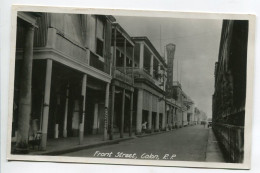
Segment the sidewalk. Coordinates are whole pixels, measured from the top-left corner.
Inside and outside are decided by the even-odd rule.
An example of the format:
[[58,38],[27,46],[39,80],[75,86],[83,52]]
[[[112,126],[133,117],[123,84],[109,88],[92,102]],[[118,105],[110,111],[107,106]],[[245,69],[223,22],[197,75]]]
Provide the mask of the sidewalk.
[[135,136],[129,137],[129,134],[127,133],[124,134],[124,138],[120,138],[119,133],[114,134],[114,139],[112,140],[108,140],[104,141],[103,138],[103,134],[91,135],[85,136],[82,144],[80,146],[79,143],[79,138],[77,137],[60,138],[56,139],[49,139],[47,142],[47,146],[45,151],[41,151],[37,150],[37,146],[35,150],[31,150],[29,154],[32,155],[58,155],[70,152],[72,152],[84,149],[96,147],[105,145],[109,145],[118,143],[118,142],[135,138]]
[[122,141],[129,140],[136,138],[144,137],[168,132],[170,131],[162,131],[158,132],[148,133],[137,135],[132,134],[132,137],[129,137],[129,133],[124,133],[124,138],[120,138],[120,134],[116,133],[113,135],[114,139],[112,140],[108,140],[104,141],[103,139],[103,135],[102,134],[94,135],[89,135],[84,137],[83,144],[79,145],[79,138],[77,137],[60,138],[56,139],[49,139],[47,143],[47,146],[45,151],[41,151],[37,150],[37,147],[33,150],[30,151],[29,155],[58,155],[62,154],[81,150],[91,148],[107,145],[117,144],[118,143]]
[[206,162],[225,162],[225,161],[224,157],[220,148],[217,140],[214,133],[213,132],[212,128],[210,128],[209,131],[209,135],[207,147],[206,156]]

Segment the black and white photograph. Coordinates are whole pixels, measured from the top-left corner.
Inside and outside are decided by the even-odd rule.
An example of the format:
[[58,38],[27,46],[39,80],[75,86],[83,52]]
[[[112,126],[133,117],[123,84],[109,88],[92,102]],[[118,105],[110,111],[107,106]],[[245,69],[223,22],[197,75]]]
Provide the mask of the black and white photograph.
[[253,58],[254,16],[246,15],[196,14],[167,12],[154,12],[98,10],[88,9],[72,10],[49,8],[21,8],[13,8],[12,27],[13,46],[12,50],[9,92],[9,113],[7,159],[12,160],[67,162],[111,164],[198,167],[244,169],[250,169],[252,114],[252,67]]

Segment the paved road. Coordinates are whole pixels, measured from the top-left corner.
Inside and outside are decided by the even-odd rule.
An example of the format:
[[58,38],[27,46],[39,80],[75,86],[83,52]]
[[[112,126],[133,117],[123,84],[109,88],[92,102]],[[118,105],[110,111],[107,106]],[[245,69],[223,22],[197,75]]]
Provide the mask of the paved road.
[[201,125],[192,126],[186,127],[165,133],[139,138],[134,139],[122,142],[118,144],[111,145],[88,149],[70,153],[64,154],[64,156],[94,157],[113,158],[126,158],[139,159],[168,160],[191,161],[205,161],[207,145],[208,135],[209,130]]

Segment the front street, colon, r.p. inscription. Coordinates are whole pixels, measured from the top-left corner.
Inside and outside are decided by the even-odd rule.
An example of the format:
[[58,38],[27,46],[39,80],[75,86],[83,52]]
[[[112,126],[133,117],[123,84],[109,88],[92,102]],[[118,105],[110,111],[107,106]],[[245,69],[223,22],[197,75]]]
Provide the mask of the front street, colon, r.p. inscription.
[[139,159],[156,160],[172,160],[176,158],[176,154],[170,154],[166,153],[161,158],[160,155],[151,153],[144,153],[140,154],[140,155],[136,153],[132,153],[116,152],[117,153],[111,152],[104,152],[96,151],[93,156],[96,157],[113,158],[135,159]]

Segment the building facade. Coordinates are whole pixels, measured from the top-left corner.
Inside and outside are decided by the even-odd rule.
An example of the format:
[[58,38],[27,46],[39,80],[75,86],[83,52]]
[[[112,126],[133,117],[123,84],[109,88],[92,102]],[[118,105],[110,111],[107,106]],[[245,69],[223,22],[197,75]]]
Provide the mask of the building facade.
[[248,21],[238,20],[235,21],[231,20],[224,20],[223,22],[220,45],[218,61],[215,66],[215,91],[213,97],[213,127],[214,131],[221,142],[222,147],[226,153],[226,157],[229,162],[243,162],[244,144],[244,132],[245,110],[246,86],[246,77],[247,55],[248,27]]
[[166,104],[165,99],[166,72],[167,67],[164,59],[160,55],[154,47],[147,37],[131,37],[135,43],[134,54],[134,67],[133,71],[134,75],[135,97],[136,103],[135,111],[136,123],[135,125],[136,129],[136,133],[139,134],[142,132],[142,124],[147,122],[147,127],[146,131],[150,132],[162,130],[166,130],[165,123],[166,120],[165,109]]
[[[112,78],[111,73],[111,37],[112,23],[115,19],[111,16],[44,13],[38,14],[22,12],[18,14],[17,25],[16,59],[15,70],[14,108],[13,115],[13,134],[16,140],[16,149],[23,151],[28,150],[28,141],[31,135],[41,132],[41,147],[44,151],[46,148],[47,139],[54,138],[75,136],[79,136],[79,143],[82,143],[85,134],[101,133],[107,139],[107,127],[105,119],[108,119],[107,111],[108,107],[110,82]],[[35,15],[35,25],[28,24],[28,19]]]
[[113,60],[112,71],[112,77],[113,77],[111,85],[111,95],[112,95],[110,103],[111,107],[110,130],[110,139],[113,139],[113,133],[119,132],[121,138],[123,137],[125,132],[128,132],[130,136],[132,136],[133,126],[133,117],[134,81],[133,69],[134,65],[134,49],[135,45],[131,38],[123,28],[117,23],[113,23],[112,28],[112,38],[111,47]]

